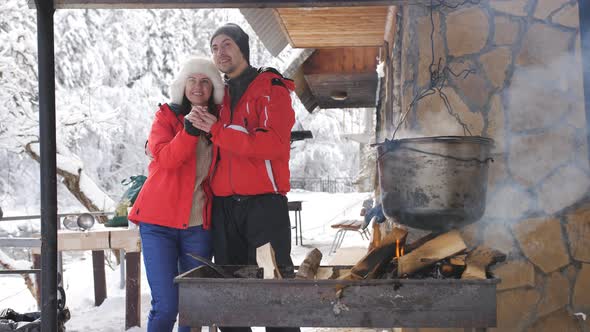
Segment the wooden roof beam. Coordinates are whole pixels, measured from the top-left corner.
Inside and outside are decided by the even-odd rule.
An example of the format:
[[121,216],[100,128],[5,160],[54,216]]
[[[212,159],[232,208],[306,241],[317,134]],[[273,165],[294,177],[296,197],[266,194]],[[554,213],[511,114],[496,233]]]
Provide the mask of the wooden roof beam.
[[[430,0],[341,0],[337,1],[333,0],[54,0],[55,8],[60,9],[126,9],[155,8],[282,8],[305,7],[337,7],[370,6],[398,5],[407,4],[428,4]],[[29,8],[36,8],[34,0],[28,0]]]

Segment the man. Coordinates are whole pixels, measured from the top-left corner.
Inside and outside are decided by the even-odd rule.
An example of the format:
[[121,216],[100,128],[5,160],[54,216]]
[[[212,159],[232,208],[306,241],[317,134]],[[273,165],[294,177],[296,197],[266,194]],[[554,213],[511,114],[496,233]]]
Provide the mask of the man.
[[[218,119],[202,111],[195,126],[209,134],[215,147],[214,157],[210,172],[212,189],[214,194],[212,217],[212,228],[215,260],[216,264],[241,265],[256,265],[256,248],[270,242],[275,254],[277,264],[283,277],[293,277],[293,264],[290,256],[291,244],[291,229],[286,194],[290,189],[289,177],[290,133],[295,120],[290,95],[294,88],[293,82],[285,78],[274,69],[256,69],[249,64],[249,37],[239,26],[231,23],[218,28],[212,36],[210,43],[214,62],[220,71],[225,74],[226,92]],[[299,331],[299,328],[267,328],[267,331]],[[249,328],[222,328],[223,332],[249,330]]]

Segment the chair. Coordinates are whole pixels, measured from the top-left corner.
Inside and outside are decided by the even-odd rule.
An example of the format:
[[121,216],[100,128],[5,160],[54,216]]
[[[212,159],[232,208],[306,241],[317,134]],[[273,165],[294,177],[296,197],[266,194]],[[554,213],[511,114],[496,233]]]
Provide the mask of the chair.
[[[362,219],[344,220],[336,224],[331,225],[331,227],[338,230],[336,233],[330,249],[330,253],[335,253],[336,251],[341,245],[347,232],[350,231],[354,231],[359,233],[363,239],[370,241],[370,234],[368,228],[369,222],[366,222],[365,218]],[[365,216],[367,210],[371,208],[373,204],[373,199],[368,199],[363,202],[363,208],[361,209],[360,216],[363,217]]]

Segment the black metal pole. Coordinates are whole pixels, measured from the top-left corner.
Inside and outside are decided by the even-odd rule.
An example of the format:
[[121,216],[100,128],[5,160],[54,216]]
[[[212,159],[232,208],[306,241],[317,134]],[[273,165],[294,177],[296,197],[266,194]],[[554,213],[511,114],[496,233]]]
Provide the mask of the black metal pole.
[[581,48],[581,52],[583,72],[583,77],[585,109],[587,134],[587,147],[590,155],[590,1],[586,0],[578,0],[579,10],[580,26]]
[[35,0],[37,12],[38,60],[39,94],[40,159],[41,189],[41,235],[42,239],[41,250],[41,323],[43,332],[57,332],[57,227],[58,223],[57,212],[56,165],[55,75],[54,62],[54,26],[53,17],[55,9],[53,0]]

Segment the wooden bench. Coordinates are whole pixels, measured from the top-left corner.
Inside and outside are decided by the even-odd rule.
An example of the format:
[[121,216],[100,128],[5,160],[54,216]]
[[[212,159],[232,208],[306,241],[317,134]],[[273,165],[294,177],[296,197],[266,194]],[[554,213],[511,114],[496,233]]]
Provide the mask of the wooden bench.
[[341,245],[345,236],[347,231],[354,231],[359,233],[363,239],[370,240],[370,234],[368,228],[363,219],[359,219],[357,220],[345,220],[337,224],[330,225],[331,227],[338,230],[331,246],[330,253],[334,253]]
[[338,230],[333,241],[329,252],[334,254],[341,245],[345,236],[348,231],[354,231],[359,233],[363,239],[370,241],[370,234],[368,230],[368,222],[366,225],[365,222],[364,217],[366,213],[373,205],[374,200],[370,198],[363,201],[361,210],[359,215],[364,218],[344,220],[338,223],[331,225],[331,227]]

